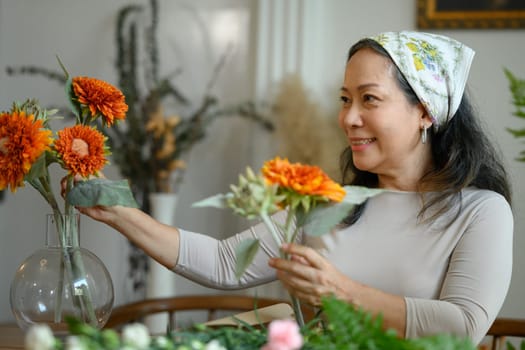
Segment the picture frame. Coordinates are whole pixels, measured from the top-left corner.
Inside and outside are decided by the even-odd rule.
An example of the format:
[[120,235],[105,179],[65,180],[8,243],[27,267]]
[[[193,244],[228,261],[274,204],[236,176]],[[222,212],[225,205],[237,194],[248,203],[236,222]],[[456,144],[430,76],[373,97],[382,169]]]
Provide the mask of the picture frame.
[[500,29],[514,29],[525,28],[525,1],[519,0],[417,0],[417,27],[420,29],[489,29],[493,28]]

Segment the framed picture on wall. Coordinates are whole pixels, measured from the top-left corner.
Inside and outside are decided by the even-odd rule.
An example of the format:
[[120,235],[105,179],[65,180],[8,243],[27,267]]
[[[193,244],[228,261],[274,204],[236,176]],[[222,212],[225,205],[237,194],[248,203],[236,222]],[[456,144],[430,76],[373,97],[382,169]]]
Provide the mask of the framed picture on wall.
[[525,0],[417,0],[417,27],[421,29],[431,28],[438,29],[475,29],[498,28],[525,28]]

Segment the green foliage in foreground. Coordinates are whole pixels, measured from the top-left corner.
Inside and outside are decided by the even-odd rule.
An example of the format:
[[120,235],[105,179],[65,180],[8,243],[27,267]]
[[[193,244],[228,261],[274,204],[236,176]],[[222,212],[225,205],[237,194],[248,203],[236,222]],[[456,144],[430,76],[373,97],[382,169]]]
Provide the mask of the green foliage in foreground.
[[[323,321],[318,320],[310,323],[302,331],[304,342],[303,350],[353,349],[358,350],[377,350],[382,349],[395,350],[399,349],[408,350],[475,350],[476,348],[470,340],[447,335],[441,335],[417,339],[402,339],[396,336],[395,332],[382,330],[382,318],[374,318],[366,312],[355,308],[347,303],[331,298],[326,298],[323,303]],[[170,333],[163,341],[153,340],[149,346],[150,350],[161,350],[204,349],[206,344],[214,340],[218,341],[224,348],[234,350],[246,350],[259,349],[266,343],[267,331],[266,327],[253,327],[239,321],[239,327],[229,327],[211,328],[201,325],[197,325],[189,329]],[[83,344],[88,345],[88,349],[98,349],[111,350],[124,347],[113,330],[99,331],[78,321],[72,320],[70,324],[70,331],[78,336]]]
[[401,350],[431,350],[435,349],[446,350],[475,350],[476,348],[470,340],[447,335],[441,335],[417,339],[400,339],[393,330],[383,331],[382,320],[379,316],[375,318],[368,313],[342,301],[330,298],[323,301],[323,312],[327,321],[323,332],[310,329],[304,333],[305,341],[304,350],[339,349],[372,350],[378,349]]

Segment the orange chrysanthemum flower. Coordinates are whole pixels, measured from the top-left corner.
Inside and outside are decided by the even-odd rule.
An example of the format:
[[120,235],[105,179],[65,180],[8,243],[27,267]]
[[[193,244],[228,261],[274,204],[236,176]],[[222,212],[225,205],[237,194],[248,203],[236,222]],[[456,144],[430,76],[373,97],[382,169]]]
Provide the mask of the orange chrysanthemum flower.
[[53,145],[65,169],[74,175],[79,174],[85,177],[96,174],[100,171],[107,162],[106,155],[108,153],[105,147],[105,136],[94,128],[82,125],[74,125],[76,126],[65,128],[58,132],[58,138]]
[[128,109],[123,93],[118,89],[112,85],[104,81],[98,79],[86,77],[74,77],[72,81],[73,91],[83,108],[88,108],[92,118],[102,115],[107,126],[111,126],[116,120],[124,120]]
[[4,113],[0,114],[0,190],[6,189],[9,185],[12,192],[16,191],[17,187],[23,186],[25,174],[28,174],[33,164],[45,151],[49,149],[52,142],[52,132],[44,127],[42,120],[35,120],[34,114],[28,115],[23,111],[14,110],[12,113]]
[[303,195],[318,196],[324,197],[337,202],[342,201],[345,195],[345,190],[338,184],[329,178],[319,167],[306,165],[298,163],[291,164],[287,159],[283,159],[276,157],[275,159],[268,161],[263,165],[262,172],[265,178],[269,183],[278,185],[296,192]]

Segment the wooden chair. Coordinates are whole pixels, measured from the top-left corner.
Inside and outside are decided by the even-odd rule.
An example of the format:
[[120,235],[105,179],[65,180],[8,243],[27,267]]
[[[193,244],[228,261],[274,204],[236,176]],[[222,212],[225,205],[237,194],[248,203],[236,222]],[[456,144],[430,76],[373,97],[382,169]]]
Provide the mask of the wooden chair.
[[203,310],[207,312],[207,322],[216,319],[219,311],[227,311],[233,314],[244,311],[253,311],[256,307],[261,308],[281,303],[290,303],[279,299],[261,298],[243,295],[191,295],[189,296],[179,296],[163,298],[148,299],[118,306],[112,312],[104,328],[109,328],[120,329],[123,325],[134,322],[143,322],[147,316],[158,314],[168,314],[168,327],[173,330],[178,326],[176,318],[177,311],[201,311]]
[[[525,338],[525,319],[497,318],[492,325],[488,331],[487,336],[491,338],[490,349],[495,350],[506,349],[506,337],[518,337]],[[486,346],[482,345],[479,349],[488,349]]]

